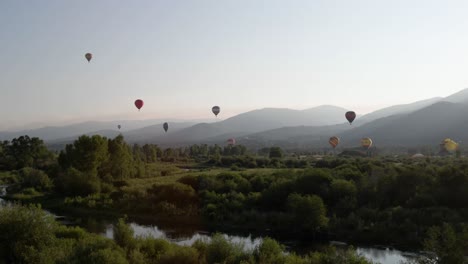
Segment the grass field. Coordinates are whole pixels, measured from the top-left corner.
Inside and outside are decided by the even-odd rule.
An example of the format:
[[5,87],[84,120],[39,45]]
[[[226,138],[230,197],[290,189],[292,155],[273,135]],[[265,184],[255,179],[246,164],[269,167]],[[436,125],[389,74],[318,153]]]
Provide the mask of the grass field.
[[[209,176],[215,176],[223,172],[253,174],[270,174],[274,171],[278,171],[281,169],[265,168],[243,169],[238,171],[234,171],[228,168],[212,167],[205,167],[201,168],[196,166],[196,164],[185,164],[163,163],[158,163],[156,164],[147,164],[146,168],[147,172],[146,174],[152,176],[145,178],[137,178],[125,180],[130,185],[124,188],[126,190],[145,189],[155,184],[168,184],[173,183],[185,176],[198,176],[202,175]],[[168,175],[162,177],[163,172],[168,172]]]

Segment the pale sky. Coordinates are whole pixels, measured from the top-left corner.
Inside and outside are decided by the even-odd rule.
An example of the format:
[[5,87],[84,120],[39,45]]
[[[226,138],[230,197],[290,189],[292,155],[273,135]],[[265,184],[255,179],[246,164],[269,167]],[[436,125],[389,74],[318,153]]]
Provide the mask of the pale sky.
[[[281,107],[303,109],[325,104],[344,107],[363,114],[389,105],[407,103],[437,96],[446,96],[468,87],[468,1],[392,0],[314,0],[170,0],[126,1],[108,0],[53,1],[1,0],[0,8],[0,129],[8,129],[29,124],[55,124],[87,120],[166,118],[210,118],[212,105],[221,105],[221,119],[246,111],[267,107]],[[139,97],[146,102],[139,113],[132,103]],[[84,57],[85,52],[93,52],[94,59],[89,64]]]

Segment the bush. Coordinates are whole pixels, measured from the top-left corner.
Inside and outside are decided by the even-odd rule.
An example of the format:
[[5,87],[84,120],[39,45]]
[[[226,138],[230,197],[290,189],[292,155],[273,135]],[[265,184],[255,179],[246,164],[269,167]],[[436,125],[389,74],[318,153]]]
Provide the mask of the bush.
[[99,193],[101,189],[101,183],[98,177],[93,175],[89,173],[83,173],[73,168],[69,168],[66,173],[57,179],[57,186],[60,192],[64,193],[68,196],[73,195],[71,196],[78,195],[85,196],[90,194]]
[[52,189],[53,185],[52,181],[50,179],[45,172],[38,170],[30,168],[24,168],[19,171],[19,179],[21,187],[22,188],[27,188],[32,187],[40,191],[47,191]]
[[197,195],[194,189],[190,186],[184,184],[178,183],[172,183],[174,184],[160,185],[155,184],[147,191],[153,201],[157,203],[165,201],[173,204],[181,208],[186,207],[189,205],[197,203]]
[[178,182],[189,186],[193,188],[196,191],[200,190],[199,189],[199,177],[188,175],[186,176],[184,176],[178,180]]

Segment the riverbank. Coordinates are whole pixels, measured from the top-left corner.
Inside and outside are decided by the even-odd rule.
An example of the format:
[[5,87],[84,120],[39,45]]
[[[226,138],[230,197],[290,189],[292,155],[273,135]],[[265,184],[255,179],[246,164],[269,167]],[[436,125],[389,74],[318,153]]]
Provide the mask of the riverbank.
[[[200,225],[195,225],[188,219],[177,218],[177,220],[166,217],[162,217],[134,215],[127,215],[127,220],[135,235],[136,236],[148,236],[159,239],[165,239],[178,245],[186,246],[190,246],[199,239],[210,241],[212,236],[215,232],[210,230],[202,229]],[[121,214],[116,212],[82,208],[73,208],[64,206],[63,200],[59,197],[45,196],[43,197],[37,197],[25,198],[18,200],[23,204],[33,203],[42,205],[42,208],[59,217],[60,222],[64,223],[70,226],[79,226],[90,232],[102,235],[108,238],[114,238],[113,228]],[[278,240],[286,246],[286,250],[304,254],[321,249],[328,245],[334,246],[341,250],[345,250],[351,248],[355,249],[358,254],[367,258],[375,263],[390,264],[398,264],[403,261],[408,261],[420,255],[416,252],[403,251],[390,247],[384,246],[362,245],[363,244],[355,245],[343,242],[337,243],[333,241],[311,244],[304,243],[304,241],[284,240]],[[246,250],[252,250],[261,243],[266,234],[254,234],[247,232],[236,232],[225,232],[221,234],[229,241],[243,244]],[[15,201],[12,197],[8,197],[8,201]]]

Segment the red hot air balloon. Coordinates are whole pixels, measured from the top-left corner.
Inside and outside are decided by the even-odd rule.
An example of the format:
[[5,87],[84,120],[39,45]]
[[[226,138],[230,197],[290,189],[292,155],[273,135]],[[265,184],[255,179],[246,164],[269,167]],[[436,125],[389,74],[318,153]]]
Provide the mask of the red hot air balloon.
[[143,106],[144,104],[143,100],[139,99],[137,99],[134,104],[136,104],[134,105],[138,108],[139,112],[140,110]]
[[85,56],[86,60],[87,58],[88,64],[92,58],[92,54],[90,53],[86,53]]
[[348,121],[350,124],[351,126],[351,124],[354,120],[356,117],[356,116],[355,112],[351,111],[347,111],[349,112],[346,112],[345,116]]

